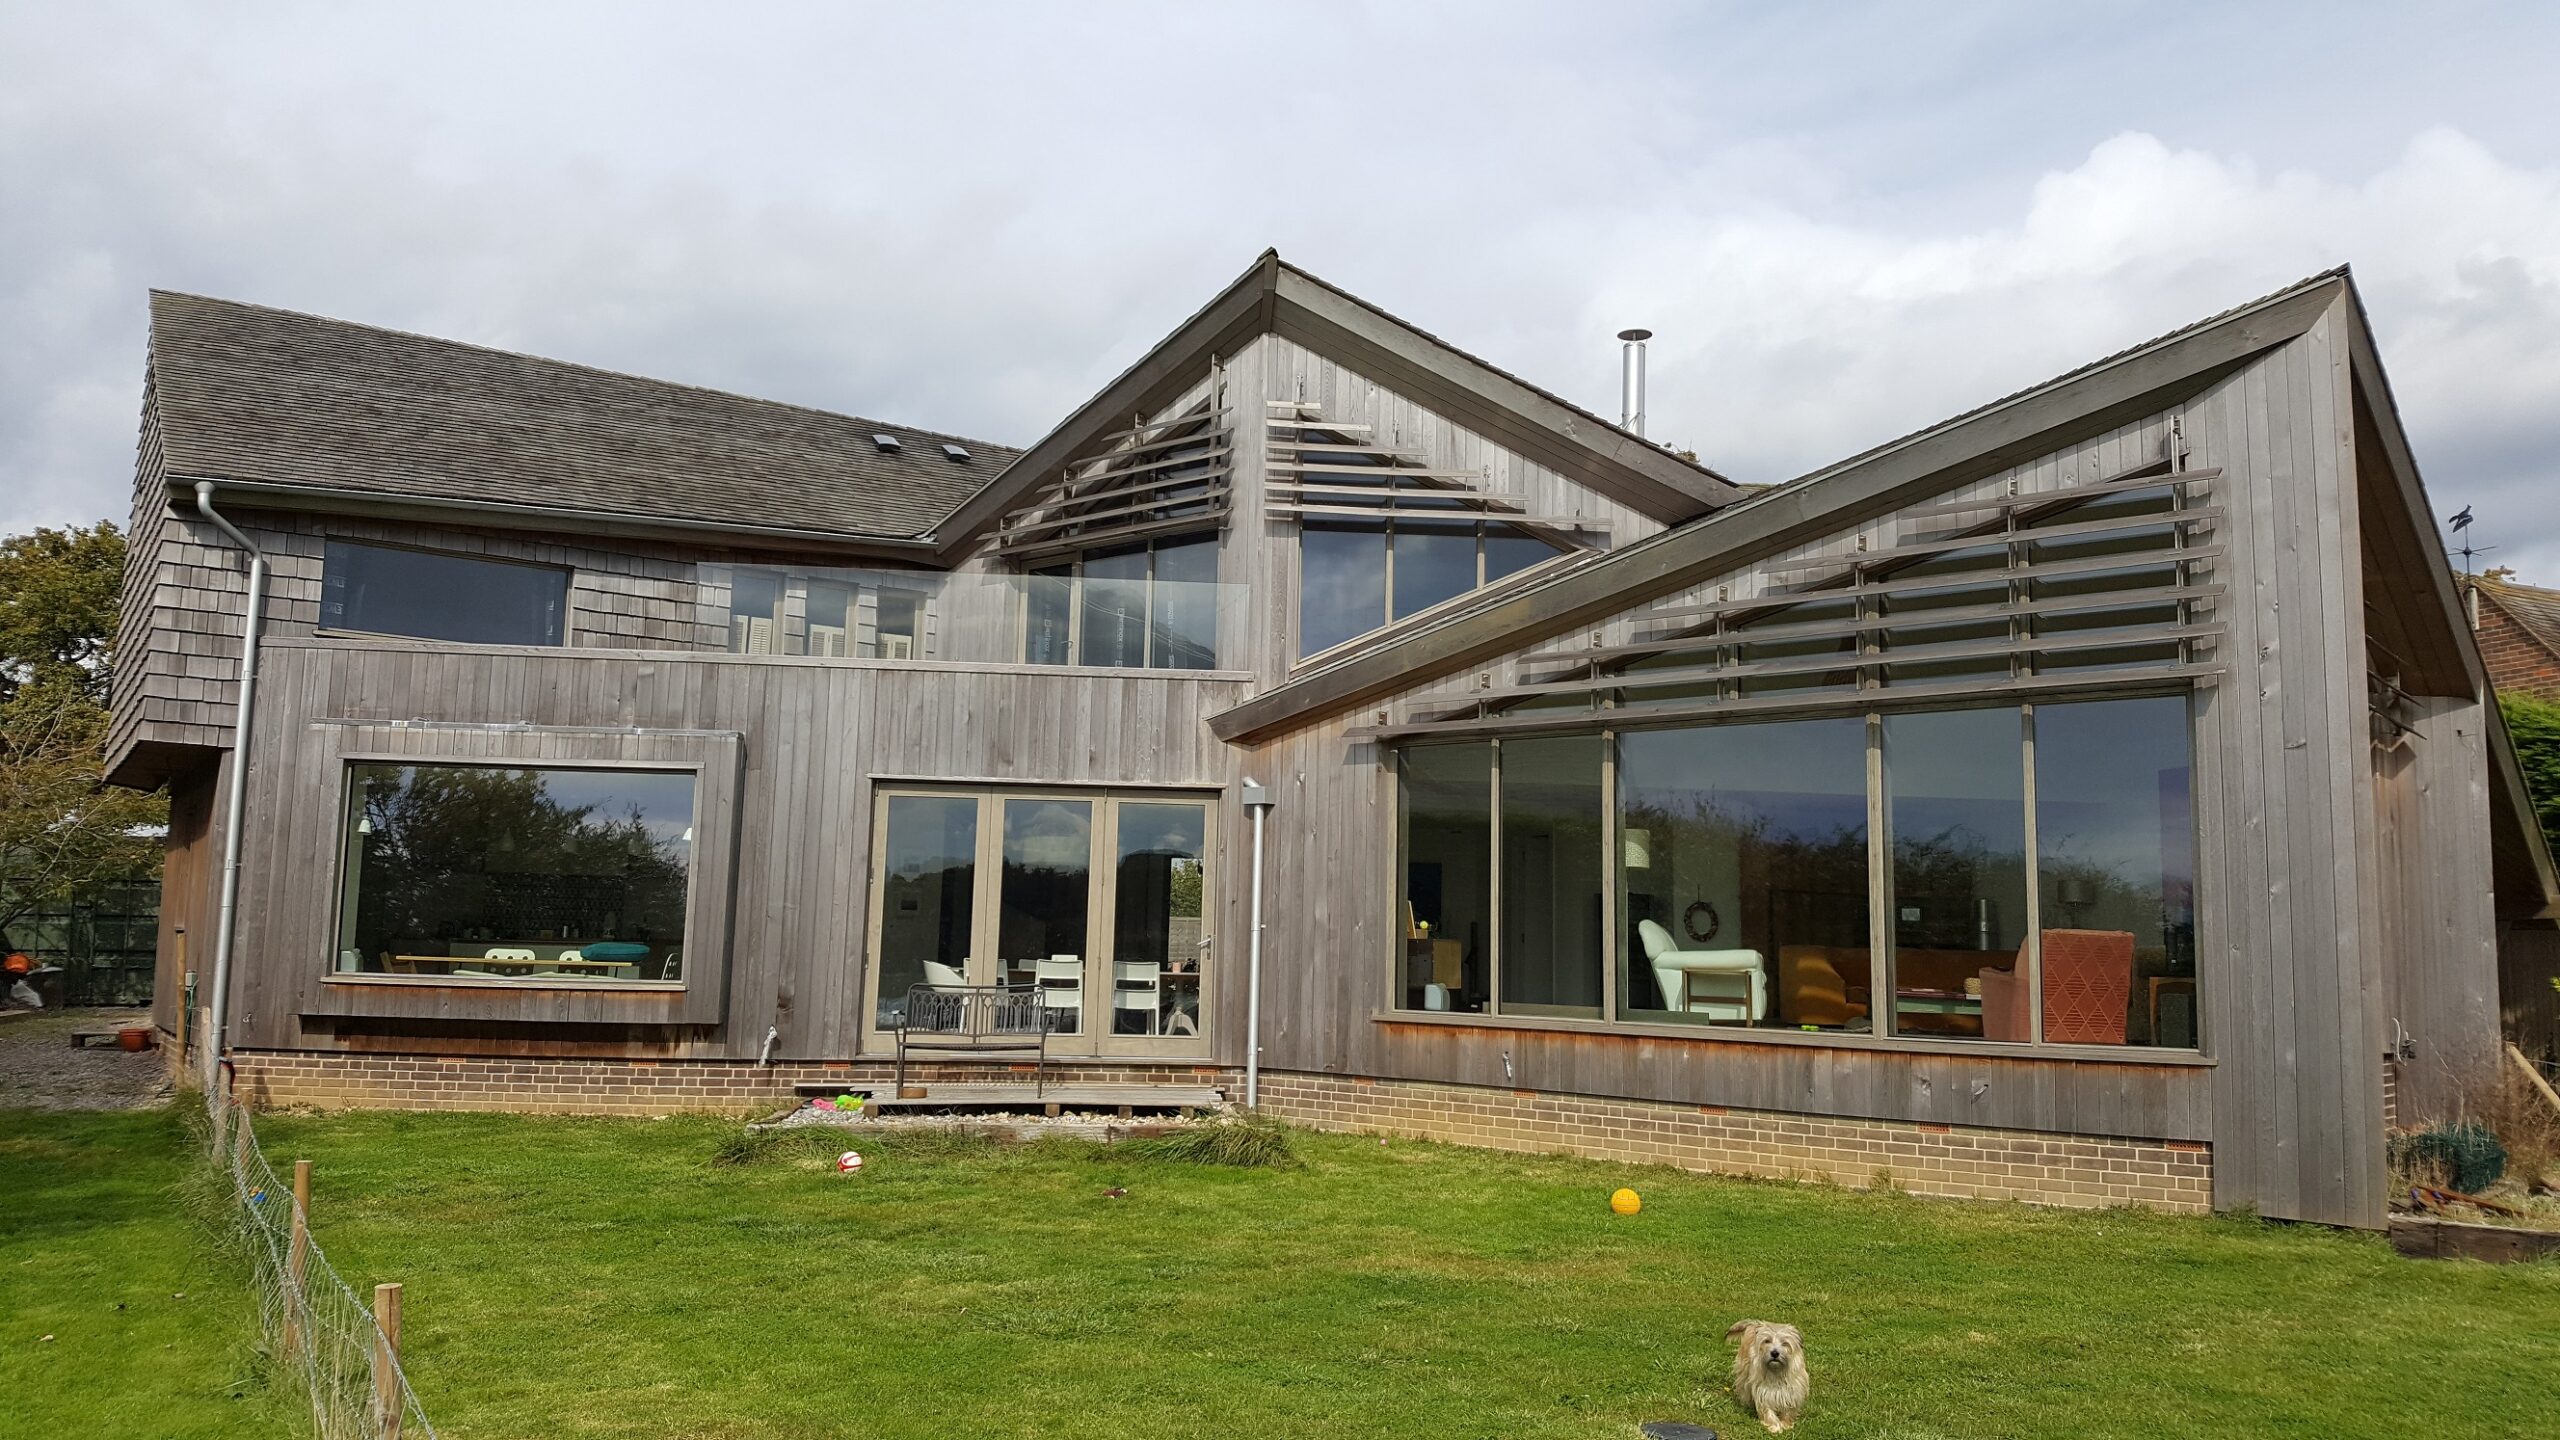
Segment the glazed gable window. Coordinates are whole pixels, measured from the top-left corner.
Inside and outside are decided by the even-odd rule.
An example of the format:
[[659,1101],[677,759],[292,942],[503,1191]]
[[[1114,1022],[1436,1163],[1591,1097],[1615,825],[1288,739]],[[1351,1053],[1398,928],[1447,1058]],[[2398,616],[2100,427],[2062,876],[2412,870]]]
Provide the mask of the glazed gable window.
[[325,543],[321,628],[476,644],[562,645],[570,571],[560,567],[334,539]]
[[1024,580],[1023,663],[1129,668],[1215,669],[1220,588],[1217,582],[1218,542],[1215,534],[1182,536],[1087,554],[1034,568]]
[[693,864],[697,778],[690,770],[528,768],[447,764],[357,763],[351,765],[342,835],[345,868],[334,973],[540,984],[681,983]]

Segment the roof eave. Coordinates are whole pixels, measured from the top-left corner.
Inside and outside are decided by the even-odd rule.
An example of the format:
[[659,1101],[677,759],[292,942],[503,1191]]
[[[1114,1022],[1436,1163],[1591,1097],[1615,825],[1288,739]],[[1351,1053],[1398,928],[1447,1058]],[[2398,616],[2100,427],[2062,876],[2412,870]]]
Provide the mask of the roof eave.
[[1943,491],[2164,408],[2309,328],[2345,287],[2343,275],[2323,275],[2223,316],[1828,467],[1617,551],[1603,561],[1479,607],[1467,608],[1252,698],[1211,718],[1213,731],[1228,742],[1254,742],[1688,587],[1721,572],[1926,494]]

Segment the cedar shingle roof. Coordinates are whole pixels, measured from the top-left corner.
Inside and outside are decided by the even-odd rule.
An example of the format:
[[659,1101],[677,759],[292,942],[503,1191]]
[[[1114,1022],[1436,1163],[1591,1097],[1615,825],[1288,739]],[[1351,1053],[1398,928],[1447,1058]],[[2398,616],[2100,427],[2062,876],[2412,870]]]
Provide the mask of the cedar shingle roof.
[[[155,290],[152,296],[151,379],[170,476],[321,488],[386,497],[530,505],[655,521],[717,521],[863,539],[915,538],[1004,469],[1018,451],[981,441],[260,306]],[[883,454],[870,437],[877,431],[898,437],[902,450]],[[945,457],[946,440],[972,452],[966,464]]]

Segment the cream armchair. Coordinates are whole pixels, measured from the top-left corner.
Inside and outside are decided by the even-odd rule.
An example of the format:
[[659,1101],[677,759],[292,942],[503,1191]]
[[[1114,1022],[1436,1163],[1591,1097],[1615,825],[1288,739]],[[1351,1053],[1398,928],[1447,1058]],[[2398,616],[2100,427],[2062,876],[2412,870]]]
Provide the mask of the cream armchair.
[[1761,953],[1745,949],[1683,951],[1676,948],[1671,934],[1652,919],[1638,921],[1639,937],[1655,975],[1668,1011],[1701,1015],[1714,1020],[1756,1024],[1767,1016],[1766,980]]

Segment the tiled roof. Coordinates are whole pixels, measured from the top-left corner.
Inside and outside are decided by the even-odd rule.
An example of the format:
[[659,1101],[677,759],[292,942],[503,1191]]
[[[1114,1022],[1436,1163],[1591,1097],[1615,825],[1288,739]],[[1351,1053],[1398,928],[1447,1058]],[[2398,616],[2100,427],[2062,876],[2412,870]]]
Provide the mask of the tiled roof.
[[2482,575],[2476,582],[2483,593],[2520,626],[2556,655],[2560,655],[2560,591],[2520,584],[2496,575]]
[[[647,521],[707,521],[859,539],[915,538],[1003,469],[1018,451],[986,442],[265,307],[168,292],[152,294],[152,379],[168,474],[414,499],[526,505]],[[900,440],[894,454],[874,444],[875,432]],[[971,453],[966,463],[945,456],[946,441]]]

